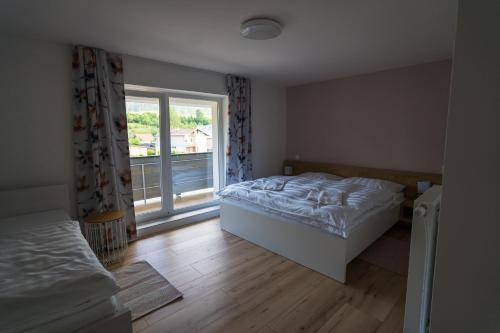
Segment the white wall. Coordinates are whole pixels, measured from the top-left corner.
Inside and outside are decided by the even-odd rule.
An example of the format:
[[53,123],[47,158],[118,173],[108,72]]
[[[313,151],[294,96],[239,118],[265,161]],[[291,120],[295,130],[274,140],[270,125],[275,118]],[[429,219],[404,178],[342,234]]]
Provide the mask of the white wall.
[[437,249],[435,279],[431,316],[431,332],[500,332],[500,222],[499,207],[500,164],[500,2],[493,0],[460,1],[456,43],[453,63],[452,90],[448,120],[445,157],[444,183]]
[[[23,40],[2,36],[2,46],[0,50],[0,98],[1,102],[0,123],[0,149],[2,153],[0,167],[0,190],[24,186],[33,186],[54,183],[67,183],[73,186],[73,174],[71,116],[72,112],[71,51],[71,46],[28,40]],[[258,80],[253,80],[253,142],[255,175],[259,177],[271,175],[280,172],[285,153],[285,88]],[[225,94],[225,82],[223,74],[129,56],[124,56],[125,83],[219,94]]]
[[183,66],[157,61],[131,56],[123,56],[124,66],[124,79],[127,84],[140,85],[161,88],[201,92],[217,94],[225,94],[225,76],[224,74]]
[[258,178],[282,173],[282,165],[285,158],[286,140],[286,91],[284,87],[270,83],[257,80],[253,80],[252,87],[252,141],[254,172],[254,178]]
[[66,183],[73,187],[72,139],[71,122],[71,51],[67,46],[8,38],[2,38],[2,46],[0,50],[0,150],[1,154],[0,173],[0,190],[21,187],[35,186],[59,183]]

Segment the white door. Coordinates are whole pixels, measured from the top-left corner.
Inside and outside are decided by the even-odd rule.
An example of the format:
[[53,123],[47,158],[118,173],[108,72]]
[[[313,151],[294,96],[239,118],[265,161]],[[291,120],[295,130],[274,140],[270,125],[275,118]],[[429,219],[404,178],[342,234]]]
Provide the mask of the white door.
[[136,217],[139,223],[147,220],[202,208],[217,204],[217,192],[221,186],[223,158],[222,153],[222,115],[223,97],[199,95],[195,93],[182,93],[167,91],[126,90],[127,116],[132,180]]

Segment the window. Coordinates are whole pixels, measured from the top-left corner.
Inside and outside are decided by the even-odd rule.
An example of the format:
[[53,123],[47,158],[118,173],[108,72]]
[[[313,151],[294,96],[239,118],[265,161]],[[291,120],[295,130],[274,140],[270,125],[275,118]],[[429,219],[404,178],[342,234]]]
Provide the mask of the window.
[[126,101],[132,180],[136,217],[139,222],[154,218],[206,207],[217,203],[216,193],[221,186],[223,158],[222,151],[222,111],[224,96],[216,96],[192,93],[180,93],[171,91],[150,89],[131,89],[127,86]]

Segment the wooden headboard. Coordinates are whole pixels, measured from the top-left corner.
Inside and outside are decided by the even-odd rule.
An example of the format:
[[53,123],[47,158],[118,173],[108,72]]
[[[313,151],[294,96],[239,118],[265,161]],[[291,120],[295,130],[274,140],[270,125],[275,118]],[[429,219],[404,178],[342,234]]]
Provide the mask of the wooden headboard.
[[408,198],[413,199],[417,197],[417,181],[431,181],[432,184],[441,184],[442,180],[442,175],[440,174],[393,170],[362,167],[343,165],[324,163],[290,160],[284,161],[284,166],[291,166],[293,169],[293,175],[297,175],[306,172],[321,172],[330,173],[344,177],[357,177],[376,178],[391,181],[405,185],[405,196]]

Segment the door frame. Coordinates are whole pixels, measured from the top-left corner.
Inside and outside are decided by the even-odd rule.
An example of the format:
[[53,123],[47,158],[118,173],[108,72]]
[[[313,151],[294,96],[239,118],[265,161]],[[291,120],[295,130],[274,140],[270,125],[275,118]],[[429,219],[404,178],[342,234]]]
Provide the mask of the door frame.
[[165,95],[157,92],[133,90],[125,89],[125,96],[151,98],[158,99],[159,103],[160,151],[160,185],[161,209],[136,215],[136,221],[139,223],[163,216],[168,216],[172,208],[172,203],[168,199],[168,194],[165,190],[171,187],[169,184],[172,180],[167,176],[172,173],[168,169],[170,166],[169,160],[170,156],[167,149],[170,145],[170,138],[167,134],[166,129],[166,124],[169,123],[169,115],[166,108],[166,104]]
[[[215,111],[216,122],[212,121],[212,125],[217,135],[217,143],[214,145],[215,149],[213,153],[213,164],[214,162],[213,170],[217,172],[217,179],[214,172],[214,191],[218,191],[223,186],[224,174],[224,166],[223,154],[224,150],[223,125],[223,107],[224,101],[222,96],[206,96],[208,95],[189,92],[167,91],[164,94],[166,98],[166,109],[169,110],[170,103],[169,98],[180,98],[216,102],[217,108]],[[219,200],[217,199],[204,203],[178,209],[173,209],[173,192],[172,194],[172,208],[171,215],[173,215],[212,206],[219,204]],[[172,192],[172,177],[171,156],[169,152],[170,185],[169,185]],[[170,125],[168,117],[168,131]],[[170,148],[170,136],[169,139],[168,137]]]
[[178,209],[174,209],[173,204],[173,196],[171,154],[169,107],[169,97],[199,100],[212,101],[217,103],[216,118],[215,124],[217,137],[217,142],[214,146],[214,169],[217,173],[218,179],[218,189],[214,178],[214,192],[223,187],[225,183],[224,171],[225,167],[224,143],[226,139],[224,135],[224,130],[226,127],[225,121],[223,116],[228,104],[228,97],[224,95],[167,89],[141,86],[125,84],[125,96],[131,96],[153,98],[159,99],[160,115],[160,183],[161,199],[162,205],[160,210],[136,215],[136,222],[141,223],[151,220],[214,206],[219,204],[219,200],[217,199],[204,203],[194,205]]

